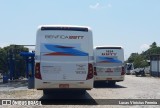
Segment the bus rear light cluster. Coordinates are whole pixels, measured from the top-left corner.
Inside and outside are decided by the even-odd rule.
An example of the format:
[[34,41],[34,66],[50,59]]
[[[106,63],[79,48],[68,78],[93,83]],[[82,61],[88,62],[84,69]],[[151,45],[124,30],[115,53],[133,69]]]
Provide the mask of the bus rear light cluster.
[[35,68],[35,78],[40,79],[42,79],[40,71],[40,63],[36,63]]
[[93,77],[93,66],[90,62],[88,65],[88,74],[86,80],[92,79]]
[[123,67],[122,66],[121,75],[124,75],[125,73],[125,68]]

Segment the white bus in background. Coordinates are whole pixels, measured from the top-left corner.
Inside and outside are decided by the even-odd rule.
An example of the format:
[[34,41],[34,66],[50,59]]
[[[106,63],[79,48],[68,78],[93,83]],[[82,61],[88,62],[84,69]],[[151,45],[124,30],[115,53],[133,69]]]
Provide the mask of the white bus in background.
[[111,85],[115,85],[116,82],[123,81],[124,79],[125,72],[124,63],[124,51],[122,47],[118,46],[97,46],[94,50],[94,66],[95,70],[94,75],[94,81],[95,83],[100,82],[107,82]]
[[126,66],[125,65],[126,71],[126,75],[134,74],[136,73],[132,71],[134,71],[134,67],[133,63],[127,63],[125,64]]
[[56,90],[72,90],[70,89],[77,90],[83,90],[81,91],[89,90],[93,88],[94,73],[93,72],[93,45],[92,32],[90,28],[88,27],[79,26],[61,25],[43,25],[38,28],[36,39],[35,58],[35,89],[42,90],[43,90],[45,95],[49,92],[47,91]]

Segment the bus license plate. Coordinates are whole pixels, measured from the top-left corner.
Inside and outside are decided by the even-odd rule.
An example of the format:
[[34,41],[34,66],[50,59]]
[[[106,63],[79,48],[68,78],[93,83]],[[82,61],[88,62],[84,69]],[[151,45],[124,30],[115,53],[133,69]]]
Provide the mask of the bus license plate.
[[59,84],[59,88],[69,88],[69,84]]
[[112,80],[112,78],[108,78],[105,80]]

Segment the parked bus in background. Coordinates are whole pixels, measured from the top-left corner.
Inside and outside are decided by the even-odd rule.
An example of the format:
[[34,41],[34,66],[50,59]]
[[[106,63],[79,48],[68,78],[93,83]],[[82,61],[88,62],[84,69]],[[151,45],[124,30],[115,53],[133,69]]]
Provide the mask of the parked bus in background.
[[36,39],[35,58],[35,89],[42,90],[44,91],[44,94],[47,94],[49,90],[61,90],[59,89],[68,90],[72,89],[77,90],[83,90],[81,91],[89,90],[93,88],[93,78],[94,80],[93,73],[93,45],[92,32],[90,28],[88,27],[81,26],[61,25],[41,25],[43,26],[39,26],[37,33]]
[[125,65],[126,69],[126,74],[128,75],[133,74],[134,67],[133,63],[126,63],[126,67]]
[[125,74],[124,61],[124,51],[122,47],[120,46],[97,46],[96,48],[95,46],[94,53],[94,71],[95,69],[94,76],[94,80],[95,84],[97,82],[107,82],[111,85],[115,85],[116,82],[123,81],[124,79]]

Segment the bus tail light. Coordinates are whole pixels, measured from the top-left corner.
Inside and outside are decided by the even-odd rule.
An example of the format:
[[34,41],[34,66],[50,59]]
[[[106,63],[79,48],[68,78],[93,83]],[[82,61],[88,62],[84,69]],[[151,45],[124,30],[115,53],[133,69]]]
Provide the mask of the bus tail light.
[[40,63],[36,63],[35,68],[35,78],[40,79],[42,79],[40,71]]
[[92,79],[93,77],[93,66],[90,62],[88,65],[88,74],[86,80]]
[[123,67],[122,66],[121,75],[124,75],[125,73],[125,68]]

